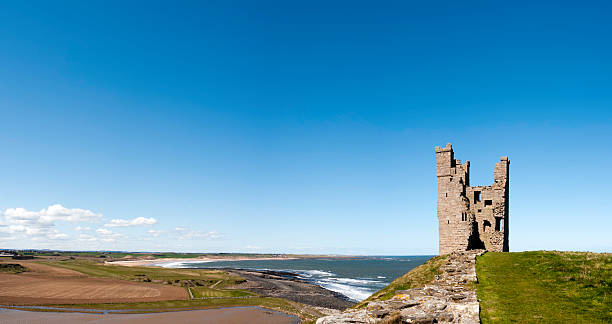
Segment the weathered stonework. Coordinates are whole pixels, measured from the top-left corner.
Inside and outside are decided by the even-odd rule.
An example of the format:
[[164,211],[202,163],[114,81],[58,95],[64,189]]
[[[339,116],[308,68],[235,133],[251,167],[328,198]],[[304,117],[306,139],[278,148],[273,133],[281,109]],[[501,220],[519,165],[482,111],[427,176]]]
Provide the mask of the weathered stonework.
[[464,164],[454,158],[454,153],[450,143],[443,147],[435,147],[437,176],[438,180],[438,192],[437,213],[439,225],[439,254],[446,254],[456,251],[464,251],[474,249],[485,249],[489,251],[505,252],[509,251],[508,234],[509,168],[510,160],[506,157],[502,157],[500,161],[494,165],[494,183],[489,186],[470,186],[469,177],[470,162],[466,160]]
[[475,265],[476,257],[483,254],[485,250],[471,250],[469,251],[453,252],[446,257],[445,264],[440,267],[441,274],[436,276],[432,283],[421,288],[414,288],[406,290],[396,290],[394,297],[385,301],[370,301],[365,308],[349,309],[341,313],[319,318],[316,323],[321,324],[359,323],[366,324],[415,323],[423,324],[428,323],[449,323],[472,324],[480,323],[479,315],[480,309],[473,283],[477,281]]

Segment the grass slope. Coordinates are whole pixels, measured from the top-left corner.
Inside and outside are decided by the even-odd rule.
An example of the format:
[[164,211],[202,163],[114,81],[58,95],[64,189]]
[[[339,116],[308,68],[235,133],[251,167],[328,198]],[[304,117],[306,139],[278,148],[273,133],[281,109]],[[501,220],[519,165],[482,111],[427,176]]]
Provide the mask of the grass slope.
[[478,258],[476,265],[479,282],[477,286],[477,294],[480,301],[482,323],[612,323],[612,254],[534,251],[536,252],[504,253],[489,252]]
[[447,256],[436,256],[429,260],[425,263],[415,268],[391,282],[388,286],[373,294],[365,300],[353,307],[356,308],[360,308],[366,306],[368,302],[375,301],[388,300],[394,296],[396,290],[403,290],[413,288],[420,288],[433,282],[435,278],[435,276],[440,274],[440,267],[446,260]]

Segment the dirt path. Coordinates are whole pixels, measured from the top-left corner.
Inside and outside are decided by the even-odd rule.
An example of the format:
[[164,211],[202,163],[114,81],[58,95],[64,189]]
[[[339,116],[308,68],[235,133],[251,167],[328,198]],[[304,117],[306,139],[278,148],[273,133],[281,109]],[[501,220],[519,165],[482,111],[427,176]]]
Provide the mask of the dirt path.
[[224,280],[220,280],[218,281],[209,287],[209,288],[213,289],[214,288]]

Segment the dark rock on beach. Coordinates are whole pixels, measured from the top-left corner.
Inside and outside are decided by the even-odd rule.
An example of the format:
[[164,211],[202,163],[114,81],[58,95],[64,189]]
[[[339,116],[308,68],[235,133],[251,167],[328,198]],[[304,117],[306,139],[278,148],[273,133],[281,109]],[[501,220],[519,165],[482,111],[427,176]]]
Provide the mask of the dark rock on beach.
[[223,269],[247,280],[236,287],[245,289],[266,297],[274,297],[281,298],[313,306],[342,310],[354,305],[347,297],[339,293],[328,290],[300,279],[296,274],[280,271],[263,271],[231,269]]

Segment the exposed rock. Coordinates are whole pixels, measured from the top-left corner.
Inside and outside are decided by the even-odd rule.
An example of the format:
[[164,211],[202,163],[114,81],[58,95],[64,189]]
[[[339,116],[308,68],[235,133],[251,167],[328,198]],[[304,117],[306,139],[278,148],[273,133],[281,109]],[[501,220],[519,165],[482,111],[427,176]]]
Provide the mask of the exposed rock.
[[437,276],[433,284],[420,288],[395,291],[395,296],[385,301],[371,301],[363,309],[350,309],[341,313],[319,318],[316,324],[349,323],[416,323],[422,324],[429,323],[480,323],[479,316],[479,306],[475,291],[466,287],[466,283],[477,282],[475,267],[475,257],[483,254],[484,249],[450,253],[445,263],[441,268],[442,274]]

